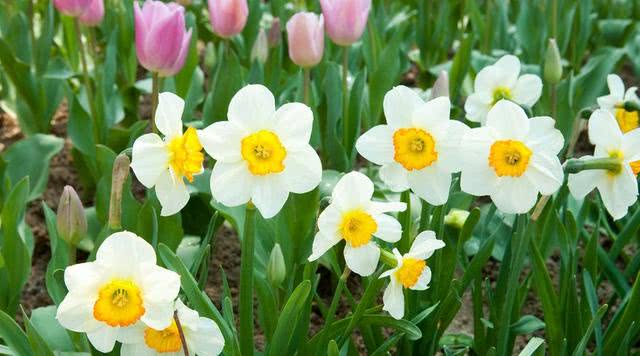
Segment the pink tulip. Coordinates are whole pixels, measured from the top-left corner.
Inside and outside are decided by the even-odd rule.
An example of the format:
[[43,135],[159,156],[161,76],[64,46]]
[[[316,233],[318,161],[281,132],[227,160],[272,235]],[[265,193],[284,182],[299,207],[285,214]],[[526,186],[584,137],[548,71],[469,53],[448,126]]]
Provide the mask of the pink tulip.
[[160,1],[147,0],[141,9],[138,3],[134,4],[135,20],[136,46],[138,59],[141,65],[149,71],[159,73],[160,76],[169,76],[174,75],[182,69],[188,52],[192,33],[191,29],[185,30],[184,8],[174,3],[166,4]]
[[241,33],[246,24],[248,15],[248,6],[246,0],[208,0],[210,19],[213,30],[217,35],[223,38],[229,38]]
[[319,16],[313,13],[296,13],[288,22],[287,26],[289,49],[289,56],[294,63],[302,67],[312,67],[318,64],[322,59],[324,51],[324,22],[322,14]]
[[63,14],[69,16],[76,17],[82,14],[88,9],[92,2],[92,0],[54,0],[54,4],[57,9]]
[[88,8],[79,16],[79,20],[83,25],[90,26],[95,26],[99,25],[102,21],[104,16],[104,5],[103,0],[93,0]]
[[326,23],[327,32],[330,38],[337,44],[343,46],[349,46],[360,39],[365,28],[371,6],[371,0],[320,0],[322,10]]

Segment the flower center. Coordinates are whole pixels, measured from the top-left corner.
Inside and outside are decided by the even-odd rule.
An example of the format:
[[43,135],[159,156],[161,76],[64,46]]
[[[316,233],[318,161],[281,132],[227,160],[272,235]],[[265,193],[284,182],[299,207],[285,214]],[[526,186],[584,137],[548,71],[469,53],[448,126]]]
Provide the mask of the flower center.
[[532,152],[525,144],[519,141],[511,140],[504,140],[502,141],[497,141],[490,147],[489,165],[493,168],[497,176],[501,177],[503,176],[518,177],[522,176],[527,168]]
[[361,210],[353,210],[343,215],[339,230],[342,236],[352,247],[356,248],[366,244],[371,240],[372,236],[377,230],[377,224],[371,215]]
[[114,279],[99,290],[98,299],[94,304],[93,313],[95,319],[103,322],[113,327],[122,327],[131,325],[138,321],[145,312],[139,287],[133,282],[129,280]]
[[181,136],[172,139],[168,146],[170,160],[170,164],[175,174],[179,177],[186,177],[190,183],[193,181],[193,175],[201,172],[204,159],[203,148],[198,138],[196,130],[193,128],[188,128],[186,132]]
[[160,353],[171,352],[179,352],[182,348],[182,344],[177,326],[174,320],[168,328],[160,331],[147,327],[144,332],[144,336],[145,344],[150,348],[155,350]]
[[[618,175],[622,172],[622,164],[624,160],[624,154],[619,150],[613,150],[609,151],[609,158],[619,159],[620,166],[619,164],[616,169],[611,169],[607,170],[607,174],[612,177],[614,177]],[[640,166],[639,161],[635,161],[630,163],[630,165],[633,171],[636,176],[638,174],[636,170],[636,169],[640,170]],[[635,164],[636,168],[634,168]]]
[[630,131],[639,127],[639,113],[636,111],[628,111],[623,108],[624,107],[620,107],[615,109],[615,116],[619,126],[622,132],[625,133]]
[[402,266],[394,273],[398,281],[406,288],[411,288],[416,284],[426,265],[426,261],[417,259],[410,257],[404,257],[402,262]]
[[287,154],[286,150],[276,134],[267,130],[261,130],[244,138],[241,143],[241,154],[243,158],[248,164],[248,168],[252,174],[261,176],[273,173],[278,173],[283,171],[285,167],[283,163]]
[[511,89],[507,87],[500,86],[500,87],[495,88],[493,92],[493,100],[492,105],[503,99],[511,100],[512,96]]
[[394,160],[399,163],[406,169],[411,171],[415,169],[419,170],[429,166],[438,159],[438,154],[435,148],[435,141],[431,135],[424,130],[415,128],[400,129],[395,132],[393,137],[394,151]]

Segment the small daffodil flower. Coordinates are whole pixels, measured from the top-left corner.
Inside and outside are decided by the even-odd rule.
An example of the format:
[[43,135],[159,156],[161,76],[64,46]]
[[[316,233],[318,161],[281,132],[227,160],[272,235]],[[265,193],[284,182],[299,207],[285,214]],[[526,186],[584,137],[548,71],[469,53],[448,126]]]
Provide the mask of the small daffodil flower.
[[610,111],[597,110],[590,116],[588,132],[591,143],[595,145],[595,151],[593,156],[582,156],[580,160],[587,160],[595,158],[617,158],[621,162],[619,171],[603,170],[585,170],[575,174],[571,174],[568,179],[568,184],[571,194],[578,199],[582,199],[596,187],[599,192],[605,207],[614,219],[620,219],[626,215],[629,207],[636,202],[638,195],[637,175],[640,171],[640,130],[632,130],[624,135]]
[[231,100],[228,111],[228,121],[216,122],[199,133],[200,139],[207,153],[217,161],[211,174],[211,191],[214,198],[225,206],[233,207],[245,204],[250,201],[255,205],[264,218],[271,218],[281,210],[291,192],[301,194],[313,190],[321,181],[322,169],[320,160],[316,152],[309,144],[313,121],[313,113],[309,107],[300,103],[288,103],[276,110],[274,95],[263,85],[249,85],[240,90]]
[[118,232],[108,237],[98,249],[95,261],[77,264],[67,267],[64,274],[65,284],[69,292],[58,307],[56,317],[62,326],[72,331],[86,333],[90,342],[97,350],[106,353],[112,350],[116,341],[127,343],[135,337],[135,324],[141,322],[155,329],[162,330],[170,326],[172,322],[174,303],[180,288],[180,278],[178,274],[156,265],[156,256],[152,246],[143,239],[130,232]]
[[155,187],[155,192],[162,207],[161,216],[167,216],[178,213],[187,203],[190,196],[184,178],[192,183],[194,175],[200,174],[203,170],[204,156],[197,132],[194,128],[189,128],[183,133],[182,115],[184,108],[184,101],[174,94],[166,92],[159,95],[159,101],[155,116],[155,122],[158,129],[164,136],[163,138],[153,133],[143,135],[134,142],[133,146],[131,167],[139,181],[147,188]]
[[421,198],[433,205],[442,205],[447,201],[453,173],[459,171],[459,166],[456,160],[461,138],[468,129],[463,123],[450,119],[450,101],[448,97],[438,97],[425,103],[416,92],[404,86],[398,86],[386,94],[383,103],[387,124],[374,127],[362,135],[356,142],[356,150],[367,160],[382,166],[379,173],[382,180],[393,191],[400,192],[410,189]]
[[[224,345],[224,339],[218,325],[212,320],[199,316],[198,312],[187,307],[179,298],[175,304],[177,313],[189,353],[196,356],[216,356],[222,352]],[[173,320],[169,327],[158,331],[139,322],[135,327],[135,337],[132,342],[123,344],[121,350],[121,356],[183,356],[183,347],[177,323]]]
[[360,172],[350,172],[340,179],[332,192],[331,203],[320,215],[318,221],[318,232],[314,238],[311,255],[308,261],[315,261],[340,241],[345,240],[344,256],[347,266],[356,273],[362,276],[367,276],[373,273],[379,261],[380,249],[373,240],[374,236],[386,242],[397,242],[402,236],[402,227],[398,221],[385,213],[402,211],[406,210],[406,204],[397,202],[377,202],[371,200],[374,192],[373,182]]
[[509,100],[521,105],[531,107],[538,101],[542,93],[542,81],[537,75],[527,74],[520,76],[521,66],[519,59],[515,56],[511,55],[505,55],[494,64],[484,68],[476,75],[474,86],[474,93],[469,96],[465,103],[465,110],[467,117],[470,121],[478,122],[484,125],[487,119],[487,114],[492,107],[498,102],[503,99]]
[[462,153],[459,158],[462,165],[461,178],[461,190],[476,196],[490,196],[497,208],[507,214],[526,213],[534,206],[539,193],[550,196],[559,189],[563,181],[564,173],[557,155],[563,146],[564,140],[560,131],[554,128],[555,121],[549,117],[536,117],[529,119],[521,107],[508,100],[501,100],[488,112],[486,126],[472,129],[466,134],[462,141]]
[[390,281],[383,295],[383,309],[396,319],[401,319],[404,315],[404,299],[403,288],[414,290],[423,290],[427,289],[432,277],[432,273],[430,269],[427,265],[426,261],[435,251],[446,246],[443,241],[436,239],[436,234],[432,231],[424,231],[416,237],[408,253],[401,255],[397,249],[392,250],[397,262],[396,267],[381,274],[380,278],[390,277]]
[[633,102],[640,105],[640,100],[636,94],[637,88],[635,87],[631,87],[625,91],[624,84],[619,76],[614,74],[612,74],[607,76],[607,81],[610,93],[609,95],[599,97],[597,100],[600,109],[607,110],[613,114],[622,132],[625,133],[630,131],[639,127],[639,115],[638,111],[627,111],[625,108],[625,102]]

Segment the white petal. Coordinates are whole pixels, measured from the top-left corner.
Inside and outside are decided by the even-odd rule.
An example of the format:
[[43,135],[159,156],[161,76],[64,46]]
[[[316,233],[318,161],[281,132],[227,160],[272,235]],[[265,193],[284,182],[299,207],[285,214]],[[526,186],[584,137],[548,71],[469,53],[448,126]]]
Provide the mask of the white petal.
[[140,264],[147,263],[156,264],[156,256],[152,246],[146,241],[133,233],[126,231],[111,234],[100,246],[96,255],[96,262],[117,274],[124,276],[131,275],[136,272]]
[[422,232],[415,238],[409,251],[406,256],[414,258],[420,260],[426,260],[433,255],[434,251],[438,249],[445,247],[445,242],[436,238],[435,232],[428,230]]
[[471,121],[480,123],[484,125],[488,111],[491,109],[492,105],[493,99],[490,93],[485,91],[480,92],[476,92],[471,95],[466,99],[464,108],[466,113],[466,117]]
[[415,290],[425,290],[427,289],[432,277],[432,273],[429,267],[425,266],[415,285],[410,288],[410,289]]
[[391,276],[391,279],[383,295],[383,310],[387,311],[393,318],[397,319],[401,319],[404,315],[404,296],[401,284],[396,281],[394,276]]
[[179,180],[174,180],[169,171],[167,169],[160,177],[157,182],[155,187],[156,195],[162,207],[161,216],[169,216],[178,213],[188,203],[190,196],[188,190],[181,177]]
[[601,110],[602,109],[609,110],[609,111],[614,110],[617,105],[621,103],[621,102],[620,98],[618,98],[610,94],[611,95],[602,96],[597,98],[597,102]]
[[402,128],[411,127],[413,115],[415,110],[424,103],[424,102],[414,90],[404,86],[396,86],[385,95],[383,104],[386,120],[388,125],[395,129]]
[[168,304],[175,300],[178,295],[180,288],[180,276],[176,273],[167,269],[158,266],[154,264],[146,264],[142,267],[141,286],[142,284],[143,300],[146,307],[149,304]]
[[319,232],[315,235],[312,247],[312,254],[308,258],[309,261],[314,261],[318,259],[334,246],[342,240],[338,235],[334,234],[329,235],[328,233],[323,232]]
[[103,270],[100,264],[93,262],[87,262],[83,263],[68,266],[64,271],[64,279],[67,289],[72,292],[76,292],[80,294],[88,294],[95,293],[95,289],[103,282]]
[[640,130],[636,129],[628,132],[623,135],[622,142],[622,149],[624,156],[625,161],[632,162],[640,159]]
[[541,194],[546,195],[553,195],[561,186],[564,179],[564,172],[557,156],[551,156],[541,153],[534,153],[528,166],[525,175]]
[[206,152],[218,162],[235,162],[242,159],[241,152],[241,142],[245,134],[239,127],[228,121],[221,121],[214,123],[202,130],[198,130],[198,137]]
[[111,352],[115,346],[117,330],[118,329],[106,326],[87,333],[86,334],[91,344],[99,351],[103,353]]
[[146,346],[144,342],[140,343],[131,343],[127,344],[127,343],[123,344],[120,351],[121,356],[157,356],[158,354],[156,351]]
[[267,128],[274,116],[275,112],[275,100],[273,95],[264,85],[248,85],[238,91],[231,100],[228,109],[228,120],[242,128],[251,132],[258,130]]
[[444,96],[433,99],[421,105],[414,111],[413,118],[413,122],[414,126],[430,131],[437,126],[446,123],[449,119],[450,115],[451,105],[449,97]]
[[170,326],[173,319],[174,309],[174,305],[173,301],[168,302],[164,303],[149,303],[148,304],[146,300],[144,304],[145,311],[140,320],[150,327],[157,330],[162,330]]
[[550,117],[534,117],[529,119],[530,125],[529,135],[525,143],[527,146],[535,152],[542,151],[557,155],[564,145],[564,138],[561,132],[554,127],[555,121]]
[[391,190],[395,192],[401,192],[409,189],[409,184],[406,169],[399,164],[394,162],[394,163],[385,164],[380,168],[379,173],[380,178],[389,188]]
[[320,215],[318,218],[318,225],[319,231],[325,234],[330,235],[336,234],[341,224],[342,218],[342,213],[335,204],[330,204]]
[[610,92],[611,95],[617,98],[621,101],[623,100],[625,93],[625,89],[624,84],[620,77],[615,74],[611,74],[607,76],[607,82]]
[[336,184],[332,193],[331,202],[344,211],[359,208],[367,208],[374,193],[374,186],[372,181],[365,175],[355,170],[344,175]]
[[436,142],[436,150],[438,153],[438,167],[441,169],[451,173],[460,171],[463,167],[460,155],[463,154],[462,141],[467,132],[470,130],[468,126],[461,122],[454,120],[450,120],[444,137],[438,138]]
[[168,92],[164,92],[159,94],[157,107],[155,117],[155,122],[158,129],[165,137],[171,138],[182,134],[182,116],[185,104],[183,99],[172,93]]
[[288,199],[289,191],[281,183],[277,176],[265,176],[256,180],[252,194],[252,201],[263,217],[267,219],[274,217],[282,208]]
[[499,68],[503,74],[505,79],[504,85],[511,88],[515,85],[517,80],[520,73],[521,68],[519,58],[513,55],[505,55],[498,60],[493,66]]
[[370,129],[359,137],[356,143],[356,149],[360,155],[369,161],[379,165],[389,163],[394,161],[394,152],[393,137],[394,131],[389,125],[379,125]]
[[461,171],[461,189],[465,192],[472,195],[478,196],[491,195],[498,189],[498,178],[493,170],[487,165],[483,167],[470,167]]
[[377,224],[377,229],[374,235],[384,241],[392,243],[399,241],[402,235],[402,227],[400,223],[394,218],[388,215],[382,214],[373,217]]
[[180,320],[182,327],[195,331],[199,331],[198,326],[200,319],[198,312],[194,310],[189,308],[178,298],[175,302],[175,309],[178,313],[178,316]]
[[103,324],[95,319],[93,315],[93,307],[97,298],[77,293],[69,292],[57,308],[56,318],[63,327],[69,330],[77,332],[89,332],[101,328]]
[[117,328],[116,340],[124,344],[144,343],[144,332],[147,327],[142,321],[138,321],[132,325],[125,327],[121,327]]
[[287,151],[287,155],[284,161],[285,170],[280,174],[285,183],[285,185],[290,192],[301,194],[313,190],[320,182],[322,178],[322,167],[320,159],[315,150],[310,145],[306,144],[301,146],[295,151]]
[[375,270],[378,264],[380,253],[379,247],[374,242],[369,242],[368,244],[355,248],[351,247],[349,243],[345,244],[344,253],[345,261],[348,267],[353,271],[363,277],[371,275]]
[[523,214],[529,211],[535,205],[538,195],[537,189],[524,177],[513,178],[511,177],[501,177],[496,191],[491,195],[491,199],[499,210],[507,214]]
[[401,212],[406,210],[406,203],[402,202],[382,202],[372,201],[369,206],[368,211],[370,214],[374,215],[392,212]]
[[230,207],[235,207],[247,203],[251,198],[252,193],[256,180],[254,176],[249,171],[245,162],[241,161],[239,162],[231,163],[217,162],[213,168],[210,182],[212,195],[215,199],[224,205]]
[[279,108],[275,114],[275,122],[273,129],[287,150],[300,148],[308,146],[311,135],[313,124],[313,113],[308,106],[300,103],[288,103]]
[[486,125],[495,129],[498,139],[512,139],[522,141],[524,141],[528,134],[530,125],[528,117],[522,108],[516,104],[508,100],[499,100],[489,112],[487,116],[487,121]]
[[199,356],[215,356],[220,354],[224,347],[224,339],[218,326],[214,321],[200,316],[198,324],[198,332],[190,333],[186,343],[190,346],[190,351]]
[[542,89],[543,85],[541,79],[536,75],[530,74],[526,74],[518,78],[517,82],[514,88],[512,93],[514,101],[520,104],[531,107],[540,99],[542,93]]
[[637,102],[640,100],[637,95],[636,93],[638,88],[636,87],[630,87],[625,93],[624,97],[624,101],[630,101]]
[[434,165],[421,170],[409,172],[408,176],[409,186],[414,193],[432,205],[443,205],[448,199],[451,182],[451,173],[442,170],[436,165]]
[[[569,175],[568,180],[568,187],[572,195],[577,199],[582,199],[595,188],[601,180],[606,178],[606,173],[602,170],[585,170],[578,173]],[[592,156],[582,156],[580,160],[587,160],[593,158]]]
[[611,113],[600,109],[593,112],[593,113],[588,121],[589,129],[589,139],[593,145],[600,146],[606,150],[618,149],[622,142],[622,137],[623,135],[615,119]]
[[624,171],[614,178],[608,177],[610,179],[601,180],[598,185],[598,189],[600,193],[603,202],[606,208],[613,218],[617,220],[627,215],[628,207],[632,205],[637,201],[638,187],[636,178],[631,171],[630,167],[626,166]]
[[131,167],[137,178],[145,187],[150,188],[154,186],[160,177],[168,168],[169,157],[165,143],[158,135],[150,133],[140,137],[134,142],[132,150],[132,158]]

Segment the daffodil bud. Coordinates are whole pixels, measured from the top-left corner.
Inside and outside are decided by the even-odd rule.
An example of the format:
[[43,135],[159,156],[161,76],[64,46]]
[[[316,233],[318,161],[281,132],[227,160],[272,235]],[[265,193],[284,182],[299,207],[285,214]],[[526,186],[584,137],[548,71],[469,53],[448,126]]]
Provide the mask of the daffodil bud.
[[456,228],[461,229],[464,225],[470,213],[468,211],[459,209],[451,209],[451,211],[445,216],[444,221],[445,224]]
[[284,281],[286,274],[286,266],[280,245],[276,243],[274,247],[271,252],[267,267],[267,277],[270,283],[274,286],[278,286]]
[[260,29],[259,33],[256,39],[252,48],[251,55],[251,61],[257,60],[259,62],[263,64],[267,61],[269,53],[269,47],[267,35],[264,29]]
[[448,72],[442,70],[439,75],[433,86],[431,93],[431,99],[439,97],[449,97],[449,83]]
[[60,199],[57,212],[57,228],[59,236],[68,243],[73,246],[75,246],[83,239],[87,232],[87,222],[82,203],[75,190],[70,186],[65,186]]
[[129,157],[121,153],[115,160],[113,165],[112,178],[109,212],[109,227],[115,230],[119,230],[121,227],[121,211],[123,187],[127,180],[129,174],[130,162]]
[[549,40],[545,58],[544,71],[544,78],[547,83],[554,84],[558,84],[562,77],[562,67],[561,58],[557,44],[554,38],[549,39]]

